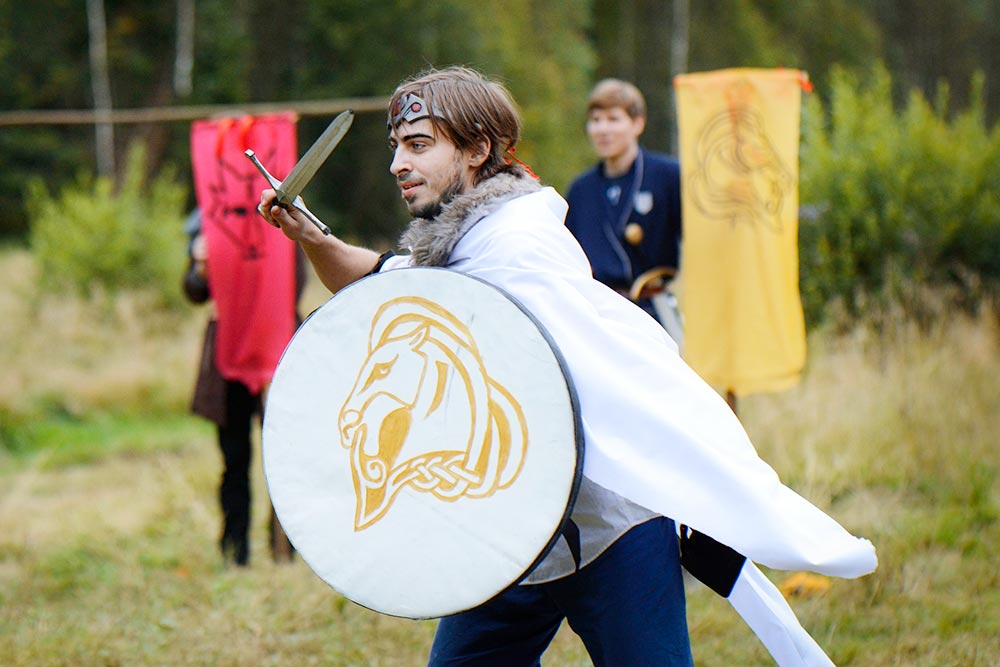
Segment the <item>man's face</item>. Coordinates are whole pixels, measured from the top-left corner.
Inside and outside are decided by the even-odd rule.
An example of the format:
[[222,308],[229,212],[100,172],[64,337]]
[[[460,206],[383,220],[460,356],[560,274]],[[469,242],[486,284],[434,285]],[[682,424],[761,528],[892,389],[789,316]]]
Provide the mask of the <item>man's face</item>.
[[612,160],[626,154],[632,147],[637,145],[639,137],[644,129],[645,121],[642,117],[633,119],[622,106],[603,109],[595,108],[589,112],[586,124],[586,131],[597,154],[603,160]]
[[389,143],[394,155],[389,170],[396,178],[409,212],[415,218],[434,218],[441,211],[441,207],[456,196],[472,188],[475,172],[475,161],[444,137],[437,134],[430,120],[425,118],[412,123],[404,122],[390,132]]

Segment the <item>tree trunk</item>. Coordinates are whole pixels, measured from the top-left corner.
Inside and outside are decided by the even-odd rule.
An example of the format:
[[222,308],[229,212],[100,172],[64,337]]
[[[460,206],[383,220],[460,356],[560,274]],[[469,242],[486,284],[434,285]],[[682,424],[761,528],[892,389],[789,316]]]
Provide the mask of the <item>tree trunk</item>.
[[672,84],[674,77],[687,71],[688,65],[690,13],[690,0],[673,0],[673,8],[670,55],[670,127],[670,150],[674,155],[678,155],[679,147],[676,106],[676,95]]
[[634,81],[643,92],[647,103],[647,127],[642,139],[643,144],[656,151],[668,152],[671,144],[672,120],[671,65],[670,60],[672,15],[670,4],[664,0],[645,0],[633,19],[636,23],[635,30],[637,36]]
[[176,47],[173,88],[175,95],[179,98],[188,97],[192,91],[192,74],[194,59],[195,0],[177,0]]
[[95,111],[98,120],[95,126],[95,149],[98,175],[112,178],[115,173],[114,132],[110,116],[112,102],[107,53],[106,21],[103,0],[87,0],[87,6],[91,84]]
[[664,0],[597,0],[594,5],[594,32],[599,61],[597,69],[598,78],[613,77],[633,82],[642,92],[647,102],[647,120],[645,132],[641,140],[643,145],[657,151],[669,151],[672,128],[672,97],[670,93],[670,35],[671,17],[670,4]]

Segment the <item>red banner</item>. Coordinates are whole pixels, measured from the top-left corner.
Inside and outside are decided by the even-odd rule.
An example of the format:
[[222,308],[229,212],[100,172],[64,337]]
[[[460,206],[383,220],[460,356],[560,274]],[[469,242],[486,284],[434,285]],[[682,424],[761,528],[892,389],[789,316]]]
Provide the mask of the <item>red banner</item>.
[[208,251],[207,270],[209,288],[217,313],[215,362],[223,377],[243,383],[256,394],[269,382],[282,352],[296,329],[295,296],[295,244],[262,220],[256,211],[261,191],[269,185],[243,153],[252,148],[266,167],[278,178],[284,177],[297,161],[296,116],[289,114],[195,121],[192,125],[191,136],[192,164],[196,197],[202,216],[202,230]]

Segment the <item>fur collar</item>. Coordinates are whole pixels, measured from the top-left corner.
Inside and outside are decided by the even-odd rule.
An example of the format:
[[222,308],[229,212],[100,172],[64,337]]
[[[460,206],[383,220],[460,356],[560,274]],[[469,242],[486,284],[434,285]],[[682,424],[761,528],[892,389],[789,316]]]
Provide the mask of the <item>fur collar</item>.
[[412,266],[445,266],[454,248],[464,235],[478,222],[508,201],[541,190],[541,184],[533,178],[501,173],[484,181],[468,192],[457,196],[442,208],[441,212],[434,220],[418,219],[412,221],[400,240],[400,246],[410,249]]

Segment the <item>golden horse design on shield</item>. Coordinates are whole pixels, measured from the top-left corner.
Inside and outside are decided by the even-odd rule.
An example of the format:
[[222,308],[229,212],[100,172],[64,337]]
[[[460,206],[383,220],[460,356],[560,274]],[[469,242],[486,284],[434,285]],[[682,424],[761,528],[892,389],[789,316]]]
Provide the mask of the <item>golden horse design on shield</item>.
[[782,211],[796,184],[792,171],[782,160],[767,133],[762,116],[751,102],[749,87],[735,84],[728,94],[728,107],[709,117],[696,135],[695,160],[688,182],[693,204],[708,217],[727,221],[731,224],[750,223],[779,234],[783,232]]
[[350,462],[357,501],[354,526],[356,531],[369,527],[385,515],[399,491],[407,486],[449,502],[465,497],[482,498],[511,485],[521,470],[528,440],[526,422],[520,406],[511,393],[488,375],[470,330],[442,306],[420,297],[399,297],[383,304],[372,319],[367,355],[353,387],[340,412],[338,422],[342,446],[350,451]]

